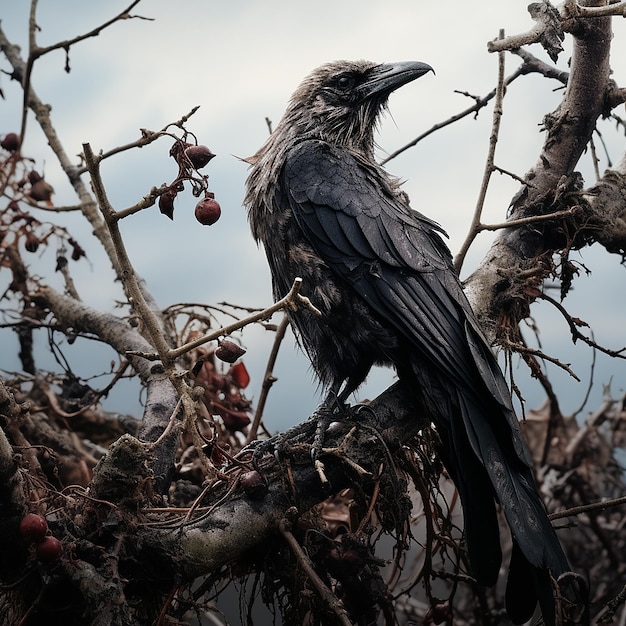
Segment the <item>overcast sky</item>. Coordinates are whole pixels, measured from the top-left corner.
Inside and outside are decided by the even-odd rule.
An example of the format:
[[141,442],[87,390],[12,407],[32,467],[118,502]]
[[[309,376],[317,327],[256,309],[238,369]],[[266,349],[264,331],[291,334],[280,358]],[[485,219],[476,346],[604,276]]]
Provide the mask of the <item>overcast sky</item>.
[[[223,209],[222,219],[210,228],[200,226],[193,218],[194,199],[189,191],[178,199],[173,224],[154,209],[125,220],[122,227],[132,259],[161,306],[183,301],[216,303],[224,300],[248,306],[262,306],[270,303],[270,282],[265,260],[250,237],[242,204],[246,165],[237,158],[252,155],[267,136],[266,117],[277,123],[294,88],[311,69],[330,60],[364,58],[377,61],[419,60],[430,63],[436,71],[394,93],[378,139],[381,157],[473,103],[455,90],[482,96],[494,87],[498,58],[486,52],[486,42],[496,37],[501,27],[511,34],[531,28],[525,0],[450,0],[444,3],[419,3],[414,0],[378,2],[323,0],[307,4],[286,0],[215,2],[203,0],[144,0],[132,13],[148,18],[120,21],[97,37],[70,48],[70,74],[64,73],[65,55],[59,50],[36,64],[32,82],[38,95],[52,106],[53,121],[69,155],[79,154],[83,141],[99,152],[136,139],[140,128],[158,129],[201,105],[187,126],[219,156],[209,165],[210,185]],[[481,179],[491,122],[491,108],[439,132],[389,163],[388,170],[404,179],[414,206],[445,226],[453,253],[458,249],[471,218]],[[555,108],[561,96],[556,84],[532,76],[515,82],[507,93],[497,164],[522,176],[534,163],[543,138],[538,129],[543,115]],[[591,323],[597,339],[615,349],[626,345],[623,317],[626,304],[623,266],[600,250],[583,252],[577,256],[594,274],[580,279],[567,303],[572,314]],[[133,204],[154,185],[170,182],[177,172],[166,140],[146,148],[114,158],[102,166],[109,197],[117,210]],[[307,416],[319,399],[306,361],[290,343],[284,346],[276,373],[279,378],[271,397],[272,427]],[[126,3],[89,0],[40,0],[38,16],[40,46],[86,32],[124,8]],[[91,234],[77,215],[57,218],[69,226],[89,253],[91,262],[75,264],[78,287],[84,301],[110,311],[121,296],[104,257],[90,245]],[[583,345],[572,346],[566,324],[542,304],[536,311],[541,324],[543,348],[550,354],[573,364],[581,379],[587,380],[593,354]],[[56,205],[73,204],[76,199],[32,122],[22,150],[45,166],[46,178],[54,185]],[[246,331],[243,338],[254,383],[250,393],[255,398],[272,337],[258,328]],[[9,38],[26,46],[28,4],[25,0],[0,0],[0,20]],[[499,175],[495,180],[487,200],[486,221],[501,221],[518,184]],[[6,100],[0,102],[1,133],[19,129],[21,95],[5,74],[0,79]],[[626,386],[626,366],[598,357],[593,409],[611,375],[613,392],[619,395]],[[626,85],[626,20],[615,20],[614,66],[616,82]],[[551,369],[566,410],[574,410],[584,398],[586,387]],[[608,122],[601,128],[614,161],[624,152],[624,136],[617,136]],[[516,371],[531,408],[544,399],[536,384],[526,380],[521,369]],[[467,275],[482,257],[491,239],[484,235],[469,255],[463,274]],[[389,375],[375,375],[375,384],[361,394],[369,397],[389,381]],[[5,360],[14,339],[3,337],[3,367],[17,367]],[[588,157],[581,167],[588,182],[593,178]],[[512,72],[520,60],[507,56],[507,73]],[[85,358],[86,348],[76,346],[76,359]],[[130,405],[126,398],[116,399],[118,410]],[[558,64],[567,68],[567,51]],[[545,59],[541,50],[534,47],[530,51]],[[58,275],[47,280],[60,287]],[[286,417],[287,406],[299,414]]]

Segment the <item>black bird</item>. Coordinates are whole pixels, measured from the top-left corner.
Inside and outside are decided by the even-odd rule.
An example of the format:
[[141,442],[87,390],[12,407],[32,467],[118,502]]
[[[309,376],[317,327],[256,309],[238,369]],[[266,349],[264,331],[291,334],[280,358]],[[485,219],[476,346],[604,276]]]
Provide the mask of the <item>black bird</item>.
[[514,547],[507,588],[507,610],[516,624],[530,619],[538,600],[546,623],[554,623],[555,613],[551,579],[570,569],[535,487],[531,458],[522,437],[505,379],[466,299],[438,224],[412,209],[398,182],[375,162],[373,133],[391,92],[433,69],[420,62],[383,63],[336,61],[315,69],[294,92],[283,118],[261,149],[252,157],[245,201],[253,236],[264,245],[272,274],[274,297],[284,297],[296,277],[303,278],[303,291],[324,314],[318,317],[307,311],[294,312],[290,318],[319,378],[330,393],[323,406],[327,412],[342,404],[364,380],[374,363],[395,366],[400,380],[420,395],[442,440],[441,456],[461,495],[467,544],[473,572],[482,585],[495,585],[502,559],[495,503],[500,502],[513,537]]

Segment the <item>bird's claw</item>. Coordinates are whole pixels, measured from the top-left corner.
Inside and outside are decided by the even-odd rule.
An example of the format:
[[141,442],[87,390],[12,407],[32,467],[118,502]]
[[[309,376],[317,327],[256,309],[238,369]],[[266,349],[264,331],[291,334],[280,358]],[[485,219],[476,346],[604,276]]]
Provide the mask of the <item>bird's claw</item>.
[[335,397],[329,397],[323,404],[318,407],[310,418],[317,421],[316,428],[310,452],[312,462],[320,478],[321,482],[325,484],[329,482],[325,474],[323,462],[319,458],[323,450],[324,441],[327,430],[333,422],[343,419],[347,416],[349,411],[347,405],[341,402]]
[[342,420],[348,415],[349,411],[348,407],[335,398],[331,401],[326,401],[316,409],[310,419],[317,421],[316,429],[311,448],[311,458],[315,462],[322,450],[326,433],[328,429],[333,422]]

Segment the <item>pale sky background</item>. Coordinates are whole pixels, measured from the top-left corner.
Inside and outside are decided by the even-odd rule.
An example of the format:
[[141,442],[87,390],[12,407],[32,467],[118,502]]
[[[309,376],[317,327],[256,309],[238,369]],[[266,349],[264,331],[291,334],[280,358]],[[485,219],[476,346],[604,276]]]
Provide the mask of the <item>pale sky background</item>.
[[[326,0],[310,3],[271,1],[144,0],[132,13],[155,20],[125,20],[70,50],[71,74],[64,73],[65,54],[60,50],[37,62],[33,76],[34,90],[52,106],[53,121],[69,155],[79,154],[83,141],[105,151],[138,138],[140,127],[157,130],[201,105],[187,126],[218,155],[205,170],[224,214],[212,228],[200,226],[192,216],[196,201],[189,190],[178,199],[173,223],[152,209],[123,221],[122,230],[136,268],[162,307],[180,301],[216,303],[224,300],[248,306],[265,306],[272,300],[266,260],[251,238],[242,204],[246,165],[236,158],[252,155],[267,137],[266,116],[276,125],[294,88],[311,69],[330,60],[364,58],[377,61],[421,60],[437,70],[393,94],[378,140],[382,156],[473,103],[454,89],[482,96],[495,87],[497,57],[488,53],[485,44],[503,28],[511,35],[533,26],[526,10],[527,0],[449,0],[445,2]],[[474,119],[470,117],[435,134],[388,164],[389,171],[403,178],[414,207],[441,223],[448,233],[453,254],[460,246],[471,218],[481,180],[491,123],[491,106]],[[624,271],[617,258],[597,249],[575,254],[593,273],[576,281],[574,291],[565,302],[570,313],[592,324],[597,341],[615,349],[626,345]],[[532,76],[517,80],[508,91],[496,161],[499,166],[522,175],[534,164],[543,139],[538,128],[544,114],[553,110],[562,96],[557,84]],[[168,155],[171,142],[165,140],[114,158],[102,165],[109,197],[117,210],[133,204],[154,186],[171,182],[177,169]],[[279,379],[272,392],[266,415],[269,428],[277,429],[308,416],[320,399],[305,358],[296,351],[291,338],[285,343],[275,372]],[[543,303],[535,308],[544,351],[571,364],[584,383],[577,383],[551,366],[550,375],[566,412],[577,409],[586,394],[592,354],[584,344],[572,345],[566,323]],[[38,16],[40,46],[89,31],[127,6],[124,2],[85,0],[40,0]],[[121,295],[104,256],[93,247],[90,231],[78,215],[41,216],[67,225],[89,254],[90,261],[71,264],[82,299],[94,306],[111,312]],[[73,193],[31,120],[22,152],[35,158],[56,190],[55,205],[75,204]],[[241,339],[248,349],[245,359],[254,380],[248,394],[256,400],[273,336],[258,328],[250,328]],[[26,47],[29,3],[24,0],[0,0],[0,20],[10,39]],[[626,385],[626,364],[599,356],[590,411],[598,406],[603,385],[610,381],[614,395],[621,395]],[[502,221],[518,183],[497,175],[487,199],[486,221]],[[0,101],[0,135],[19,128],[21,94],[4,73],[0,81],[7,100]],[[107,368],[111,355],[90,344],[78,341],[69,353],[77,373],[84,375],[86,359],[94,373]],[[618,84],[626,85],[626,20],[614,20],[613,67]],[[543,402],[543,393],[519,366],[515,374],[531,409]],[[608,121],[600,127],[614,162],[620,158],[626,143]],[[138,413],[137,390],[128,389],[111,397],[108,407]],[[2,335],[1,367],[14,370],[17,341],[9,333]],[[486,251],[491,236],[483,234],[466,261],[464,276],[471,272]],[[389,383],[392,375],[377,373],[360,397],[371,397]],[[57,288],[61,279],[50,272],[51,259],[43,257],[40,271]],[[588,156],[580,167],[588,183],[594,179]],[[507,75],[519,65],[519,58],[507,55]],[[568,51],[559,59],[559,67],[567,68]],[[530,51],[547,60],[536,45]]]

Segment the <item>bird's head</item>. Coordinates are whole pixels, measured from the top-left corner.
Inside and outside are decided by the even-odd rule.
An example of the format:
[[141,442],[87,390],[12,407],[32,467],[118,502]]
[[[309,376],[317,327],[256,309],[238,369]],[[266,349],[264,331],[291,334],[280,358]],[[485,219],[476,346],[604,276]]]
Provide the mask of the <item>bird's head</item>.
[[307,76],[292,96],[283,121],[298,128],[298,134],[322,139],[329,142],[353,147],[361,151],[373,150],[373,134],[379,115],[384,109],[391,92],[433,69],[428,65],[420,62],[403,62],[378,64],[366,61],[336,61],[320,66]]

